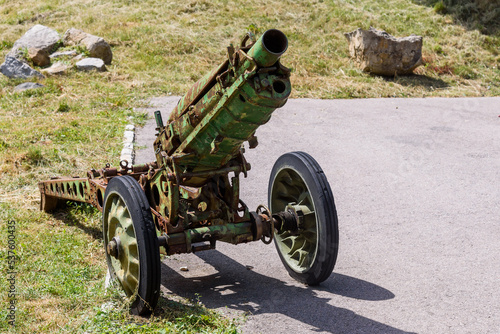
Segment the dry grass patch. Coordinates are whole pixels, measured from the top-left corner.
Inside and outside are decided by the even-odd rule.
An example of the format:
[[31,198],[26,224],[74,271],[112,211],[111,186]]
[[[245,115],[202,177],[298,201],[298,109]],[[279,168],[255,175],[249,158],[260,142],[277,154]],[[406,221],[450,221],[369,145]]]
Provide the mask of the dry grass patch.
[[45,299],[39,299],[31,301],[27,301],[25,305],[26,311],[30,313],[33,317],[33,322],[36,324],[33,328],[34,332],[39,332],[37,333],[45,332],[53,328],[60,328],[64,327],[68,320],[60,305],[61,300],[58,298],[49,298]]

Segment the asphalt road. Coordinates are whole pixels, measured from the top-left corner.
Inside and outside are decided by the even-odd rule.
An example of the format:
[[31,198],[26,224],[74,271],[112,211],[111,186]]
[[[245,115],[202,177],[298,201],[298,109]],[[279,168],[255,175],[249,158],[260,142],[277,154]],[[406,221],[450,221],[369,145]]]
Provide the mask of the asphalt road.
[[[236,246],[219,243],[216,250],[172,257],[162,263],[162,288],[168,298],[177,295],[190,298],[198,297],[206,306],[231,314],[247,312],[248,318],[242,330],[249,333],[500,333],[500,98],[455,98],[336,100],[291,99],[285,107],[276,111],[270,122],[257,131],[259,146],[245,155],[253,168],[241,184],[241,197],[253,211],[261,203],[266,203],[268,178],[273,164],[282,153],[299,150],[309,152],[323,168],[332,188],[339,217],[340,239],[339,257],[333,275],[319,287],[307,287],[294,281],[283,267],[273,245],[267,246],[260,242]],[[137,131],[137,145],[147,148],[136,151],[136,163],[153,161],[154,120],[150,120],[147,126]],[[153,98],[148,113],[160,108],[165,121],[179,97]],[[189,272],[180,271],[181,266],[188,266]]]

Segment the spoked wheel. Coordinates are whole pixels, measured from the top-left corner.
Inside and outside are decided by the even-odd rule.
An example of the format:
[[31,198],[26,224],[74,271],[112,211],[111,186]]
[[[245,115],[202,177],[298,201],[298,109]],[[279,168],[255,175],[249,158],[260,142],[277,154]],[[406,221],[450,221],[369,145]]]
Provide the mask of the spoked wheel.
[[283,155],[277,160],[271,172],[268,193],[268,197],[270,209],[273,214],[283,211],[291,211],[299,218],[298,229],[293,231],[284,230],[276,231],[275,236],[275,244],[281,260],[292,277],[301,282],[311,285],[316,285],[327,279],[332,272],[337,258],[338,248],[338,220],[333,196],[328,182],[320,166],[309,154],[302,152],[292,152]]
[[103,210],[103,226],[104,242],[108,266],[111,277],[117,279],[125,291],[126,295],[133,298],[131,308],[132,314],[147,315],[151,313],[156,305],[160,291],[160,282],[161,274],[159,250],[155,226],[152,217],[149,204],[145,194],[136,180],[130,176],[120,176],[111,179],[106,189]]

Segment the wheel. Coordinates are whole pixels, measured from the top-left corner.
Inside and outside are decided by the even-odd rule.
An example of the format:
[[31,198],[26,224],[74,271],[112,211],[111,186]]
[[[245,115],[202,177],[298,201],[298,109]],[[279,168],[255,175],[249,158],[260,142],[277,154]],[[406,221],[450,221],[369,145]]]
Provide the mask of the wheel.
[[333,271],[338,253],[338,220],[333,196],[328,181],[320,166],[309,154],[302,152],[293,152],[282,155],[276,162],[271,172],[268,191],[269,206],[272,213],[293,210],[299,218],[298,230],[292,231],[275,231],[275,244],[281,260],[292,277],[301,282],[310,285],[316,285],[327,279]]
[[150,206],[144,192],[136,180],[130,176],[120,176],[111,179],[105,191],[103,211],[103,225],[104,243],[110,276],[118,280],[127,295],[133,299],[131,306],[131,312],[140,315],[147,315],[151,313],[156,305],[160,291],[160,283],[161,273],[159,249],[155,227],[150,210]]

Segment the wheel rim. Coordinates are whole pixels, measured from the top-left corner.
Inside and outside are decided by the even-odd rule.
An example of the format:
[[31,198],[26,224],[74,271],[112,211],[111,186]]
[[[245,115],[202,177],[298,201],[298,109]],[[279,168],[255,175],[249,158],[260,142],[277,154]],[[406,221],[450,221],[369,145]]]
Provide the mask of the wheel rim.
[[318,236],[317,220],[315,212],[315,206],[308,187],[301,175],[294,170],[288,168],[284,168],[277,173],[274,181],[272,187],[270,206],[272,212],[285,211],[292,208],[302,216],[300,226],[299,232],[295,233],[288,231],[277,231],[275,235],[276,243],[284,260],[286,261],[290,268],[299,273],[309,270],[313,264],[317,254]]
[[[138,247],[133,222],[128,208],[122,198],[116,193],[111,193],[105,209],[105,247],[107,254],[108,263],[114,272],[114,276],[118,279],[128,296],[134,295],[138,292],[140,272]],[[114,239],[119,240],[118,253],[116,257],[109,254],[108,245]]]

